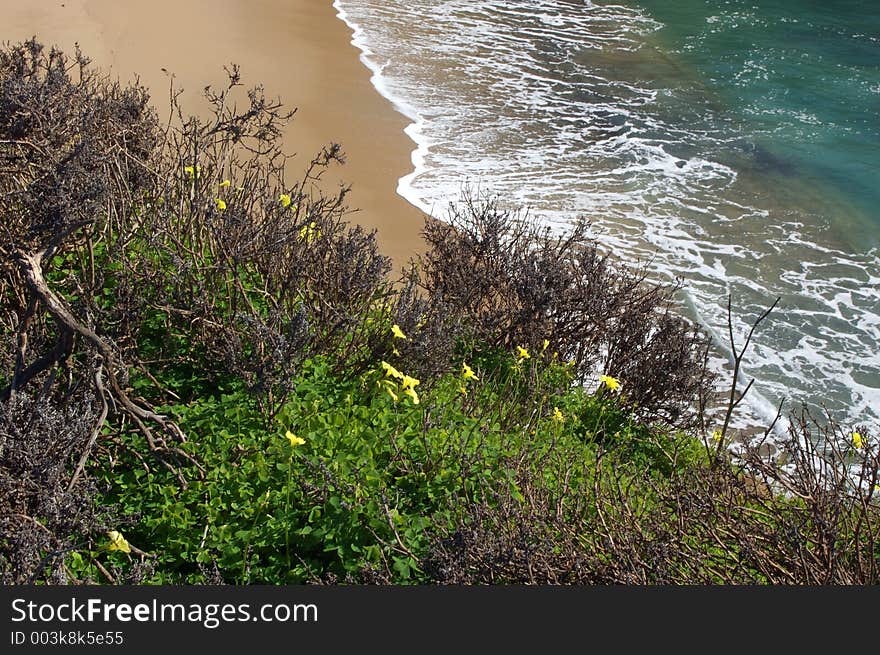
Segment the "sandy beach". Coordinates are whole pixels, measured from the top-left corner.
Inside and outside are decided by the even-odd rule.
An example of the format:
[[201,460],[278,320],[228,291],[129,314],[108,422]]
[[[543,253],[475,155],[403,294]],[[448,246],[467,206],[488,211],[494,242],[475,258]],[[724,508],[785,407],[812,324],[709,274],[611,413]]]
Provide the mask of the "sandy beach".
[[370,83],[371,72],[359,61],[360,51],[351,44],[351,31],[337,16],[330,0],[153,0],[147,4],[112,0],[0,0],[3,21],[0,42],[19,42],[35,36],[46,46],[55,45],[72,54],[76,42],[93,63],[124,82],[138,78],[150,91],[159,112],[167,111],[171,73],[176,88],[184,88],[184,106],[197,113],[200,90],[209,84],[220,85],[225,81],[224,65],[239,64],[245,86],[264,85],[268,97],[278,97],[297,112],[284,137],[285,150],[296,155],[289,170],[296,175],[327,142],[341,143],[348,162],[325,176],[324,183],[331,192],[340,182],[352,185],[349,207],[359,210],[348,218],[368,228],[377,228],[381,250],[394,259],[397,269],[421,248],[422,213],[396,193],[398,179],[412,170],[411,155],[414,145],[403,131],[408,122]]

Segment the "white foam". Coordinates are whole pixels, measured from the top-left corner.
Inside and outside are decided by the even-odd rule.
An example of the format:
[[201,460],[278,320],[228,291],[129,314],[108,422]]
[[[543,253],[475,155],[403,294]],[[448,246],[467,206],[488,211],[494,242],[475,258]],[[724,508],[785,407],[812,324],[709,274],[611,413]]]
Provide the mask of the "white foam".
[[360,60],[372,71],[371,82],[380,94],[391,102],[395,109],[412,121],[404,130],[416,145],[410,157],[414,168],[413,172],[399,179],[397,193],[426,214],[432,214],[434,208],[425,202],[411,187],[411,180],[426,170],[425,159],[430,147],[424,133],[425,121],[415,109],[401,97],[392,93],[383,75],[384,65],[376,61],[374,52],[370,49],[368,39],[363,28],[351,19],[339,0],[334,0],[333,5],[337,12],[337,17],[347,24],[353,33],[351,43],[361,51]]

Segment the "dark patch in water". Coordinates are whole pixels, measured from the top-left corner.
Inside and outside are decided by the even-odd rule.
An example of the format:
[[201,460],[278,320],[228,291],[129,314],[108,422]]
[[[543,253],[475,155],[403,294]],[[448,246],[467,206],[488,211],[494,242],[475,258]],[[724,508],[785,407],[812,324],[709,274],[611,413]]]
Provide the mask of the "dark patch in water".
[[760,172],[770,172],[780,174],[787,177],[791,177],[797,174],[796,167],[791,163],[781,158],[774,154],[766,148],[756,143],[748,143],[743,146],[743,151],[750,156],[753,168]]

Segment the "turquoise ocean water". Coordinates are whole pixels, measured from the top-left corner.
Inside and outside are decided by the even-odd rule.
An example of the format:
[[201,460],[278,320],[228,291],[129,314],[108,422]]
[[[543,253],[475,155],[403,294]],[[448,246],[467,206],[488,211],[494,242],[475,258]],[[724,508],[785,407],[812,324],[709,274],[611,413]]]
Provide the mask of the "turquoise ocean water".
[[412,173],[400,181],[399,193],[439,218],[466,185],[528,209],[536,219],[563,231],[578,216],[589,216],[601,245],[627,260],[646,262],[656,280],[683,279],[683,309],[717,338],[720,352],[726,344],[726,298],[732,294],[737,338],[742,339],[751,323],[778,295],[781,304],[761,328],[745,362],[745,377],[755,379],[749,419],[766,420],[782,397],[792,410],[802,403],[825,408],[841,423],[875,428],[880,422],[880,5],[850,0],[701,0],[602,2],[567,0],[336,0],[335,7],[351,27],[378,89],[413,121],[407,131],[415,142]]

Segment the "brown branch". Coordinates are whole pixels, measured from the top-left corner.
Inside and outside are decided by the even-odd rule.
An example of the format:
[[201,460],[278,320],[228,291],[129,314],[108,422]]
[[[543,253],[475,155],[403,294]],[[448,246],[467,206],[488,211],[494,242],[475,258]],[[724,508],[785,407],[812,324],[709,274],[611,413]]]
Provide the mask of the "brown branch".
[[68,486],[68,492],[72,489],[76,483],[84,468],[87,460],[97,439],[99,433],[107,417],[109,409],[106,396],[106,392],[102,380],[103,365],[100,365],[96,371],[94,376],[96,389],[101,399],[102,405],[101,414],[96,422],[88,442],[81,455]]
[[185,488],[186,482],[182,475],[164,458],[165,453],[181,456],[193,464],[203,473],[201,467],[188,455],[178,449],[169,448],[163,439],[156,440],[146,422],[158,424],[166,434],[180,441],[185,441],[185,437],[181,429],[172,421],[146,407],[142,407],[131,400],[120,384],[114,369],[123,368],[124,364],[109,344],[76,318],[57,295],[49,289],[44,277],[41,266],[42,252],[30,254],[17,249],[14,258],[26,279],[28,285],[53,317],[69,330],[80,335],[94,347],[103,358],[103,364],[106,369],[113,397],[132,418],[147,441],[151,450],[169,470],[173,472]]

